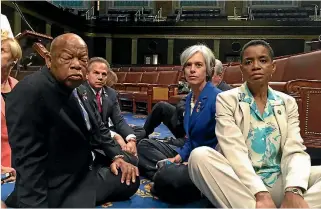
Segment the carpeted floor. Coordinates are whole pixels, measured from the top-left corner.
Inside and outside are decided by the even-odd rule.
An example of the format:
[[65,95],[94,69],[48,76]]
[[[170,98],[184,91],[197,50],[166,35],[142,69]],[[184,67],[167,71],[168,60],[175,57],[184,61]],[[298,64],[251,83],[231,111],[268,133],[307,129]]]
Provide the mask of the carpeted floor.
[[[174,205],[168,204],[157,199],[157,197],[153,197],[150,192],[151,182],[145,178],[141,177],[141,183],[140,187],[136,193],[131,199],[127,201],[117,202],[109,202],[99,207],[120,208],[178,208],[199,208],[206,207],[208,203],[205,199],[201,201],[196,202],[183,205]],[[132,115],[134,114],[124,112],[123,114],[128,124],[133,125],[143,125],[145,121],[146,116],[142,115]],[[172,136],[171,132],[162,123],[154,132],[151,137],[158,137],[162,138]],[[13,183],[9,183],[1,186],[1,199],[4,201],[13,189],[14,185]]]

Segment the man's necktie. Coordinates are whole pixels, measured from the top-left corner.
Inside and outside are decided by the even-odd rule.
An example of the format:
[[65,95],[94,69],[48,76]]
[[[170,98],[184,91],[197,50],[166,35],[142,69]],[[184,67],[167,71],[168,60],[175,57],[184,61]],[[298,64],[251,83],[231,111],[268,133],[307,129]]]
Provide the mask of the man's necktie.
[[100,92],[99,90],[96,94],[96,101],[98,106],[98,110],[100,114],[102,112],[101,97]]
[[80,99],[76,89],[73,90],[73,95],[75,96],[78,101],[79,104],[81,108],[81,112],[85,121],[86,126],[88,130],[91,130],[91,126],[89,116],[83,105],[81,100]]

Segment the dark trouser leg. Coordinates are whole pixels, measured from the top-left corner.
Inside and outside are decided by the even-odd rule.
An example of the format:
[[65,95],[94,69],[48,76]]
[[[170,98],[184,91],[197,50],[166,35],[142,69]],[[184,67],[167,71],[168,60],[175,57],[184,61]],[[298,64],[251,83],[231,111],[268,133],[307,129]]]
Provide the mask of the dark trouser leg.
[[[103,165],[101,166],[109,165],[113,162],[110,161],[112,160],[108,158],[102,150],[96,149],[94,150],[95,156],[95,160],[94,165]],[[125,161],[135,166],[138,166],[138,158],[133,155],[126,152],[123,152],[124,158]]]
[[187,139],[185,137],[183,138],[175,138],[171,137],[166,141],[164,141],[165,143],[176,146],[177,147],[183,147]]
[[15,187],[13,191],[10,195],[9,195],[5,201],[6,206],[12,208],[16,208],[20,207],[18,205],[17,192]]
[[143,139],[138,143],[137,150],[139,158],[139,167],[140,173],[150,179],[152,179],[157,170],[156,165],[157,162],[164,159],[169,158],[176,157],[177,153],[170,145],[156,140],[148,139]]
[[97,178],[96,199],[96,204],[98,205],[103,204],[107,202],[114,201],[120,201],[129,199],[129,198],[135,194],[138,189],[140,184],[140,180],[138,176],[136,179],[135,183],[130,182],[132,183],[128,186],[126,183],[121,183],[121,178],[122,174],[120,170],[117,176],[112,173],[108,167],[100,167],[97,171]]
[[183,124],[179,124],[179,125],[172,126],[170,129],[170,126],[167,126],[171,131],[176,138],[184,138],[186,134],[185,131]]
[[151,191],[156,196],[162,200],[170,203],[177,204],[181,204],[190,202],[198,200],[201,198],[201,193],[191,180],[189,176],[188,169],[188,165],[179,164],[181,165],[174,164],[170,164],[172,165],[167,165],[163,167],[157,171],[154,177],[154,185]]
[[132,127],[132,128],[135,134],[137,141],[139,141],[144,138],[146,137],[146,133],[145,129],[141,126],[136,126]]
[[[121,183],[121,178],[122,174],[120,170],[117,176],[116,176],[111,172],[109,167],[105,166],[101,166],[101,161],[97,166],[97,180],[96,197],[96,201],[97,205],[103,204],[107,202],[114,201],[119,201],[128,199],[135,194],[139,187],[140,181],[139,177],[136,177],[135,183],[131,183],[129,186],[125,183]],[[124,152],[124,156],[125,156],[124,160],[129,163],[135,165],[139,164],[137,158],[130,154]]]
[[153,107],[152,111],[148,116],[144,125],[144,128],[146,132],[146,136],[150,135],[154,130],[157,127],[163,122],[170,130],[173,134],[172,128],[175,126],[172,123],[171,119],[173,115],[174,115],[176,110],[175,106],[172,105],[166,102],[159,102]]

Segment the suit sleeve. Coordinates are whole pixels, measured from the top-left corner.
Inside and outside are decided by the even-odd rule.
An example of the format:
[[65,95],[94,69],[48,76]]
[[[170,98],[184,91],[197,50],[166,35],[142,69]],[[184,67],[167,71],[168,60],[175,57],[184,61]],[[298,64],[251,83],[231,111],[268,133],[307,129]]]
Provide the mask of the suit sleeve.
[[178,152],[178,153],[181,157],[183,162],[187,161],[192,150],[191,140],[188,138],[185,143],[183,147],[176,151]]
[[[254,195],[259,192],[264,191],[268,191],[260,177],[255,173],[254,169],[250,160],[247,146],[243,135],[241,129],[237,125],[235,121],[234,114],[236,107],[231,106],[231,101],[236,98],[227,98],[228,95],[221,93],[217,96],[216,107],[216,128],[215,130],[219,145],[224,155],[229,162],[234,171],[241,181],[251,192]],[[234,103],[237,104],[237,102]]]
[[305,152],[306,148],[303,144],[303,140],[300,134],[298,106],[294,98],[290,97],[287,103],[286,109],[288,117],[288,125],[287,136],[282,152],[283,150],[281,161],[281,167],[283,180],[285,186],[284,189],[288,187],[300,187],[307,190],[310,173],[311,165],[310,156]]
[[113,92],[112,99],[113,104],[111,108],[113,108],[112,111],[111,119],[114,125],[117,132],[125,139],[126,139],[128,135],[133,134],[133,135],[135,134],[133,130],[127,123],[121,113],[120,107],[117,99],[116,92]]
[[8,97],[6,103],[6,119],[10,145],[12,150],[13,168],[15,168],[17,172],[17,180],[15,185],[17,193],[18,206],[31,208],[35,207],[46,208],[48,207],[47,194],[48,190],[46,173],[48,150],[48,145],[46,135],[48,131],[46,127],[50,127],[50,124],[47,123],[43,100],[38,89],[29,83],[23,82],[17,84]]

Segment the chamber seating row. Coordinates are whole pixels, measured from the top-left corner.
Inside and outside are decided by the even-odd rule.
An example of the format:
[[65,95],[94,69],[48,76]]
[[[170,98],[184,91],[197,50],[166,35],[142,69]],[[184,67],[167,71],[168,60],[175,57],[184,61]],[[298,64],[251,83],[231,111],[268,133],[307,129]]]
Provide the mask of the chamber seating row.
[[[169,66],[147,67],[141,67],[122,67],[113,69],[116,74],[118,78],[118,82],[114,86],[118,93],[120,104],[125,100],[132,102],[133,110],[136,111],[136,102],[141,102],[146,104],[145,110],[150,113],[152,106],[152,104],[161,101],[167,101],[173,96],[178,95],[178,82],[182,79],[182,75],[181,66]],[[20,80],[29,75],[35,72],[40,69],[40,67],[35,70],[23,70],[18,72],[12,69],[11,76],[17,78],[15,79]]]
[[252,7],[251,12],[255,20],[267,20],[288,21],[308,21],[313,20],[309,17],[313,17],[314,13],[314,8],[312,7],[308,7],[300,8],[302,7],[297,8],[291,7],[289,8],[279,8],[275,9],[271,8],[253,8]]
[[143,72],[160,71],[179,71],[183,68],[180,66],[134,66],[136,67],[130,66],[123,66],[119,67],[112,67],[112,70],[115,72]]
[[133,106],[133,111],[136,112],[136,102],[142,102],[146,104],[146,110],[148,113],[151,112],[152,104],[161,101],[168,101],[171,96],[177,95],[178,89],[178,83],[181,76],[181,71],[170,71],[163,71],[141,72],[116,72],[118,79],[118,83],[113,86],[117,90],[119,98],[121,105],[124,100],[131,101]]

